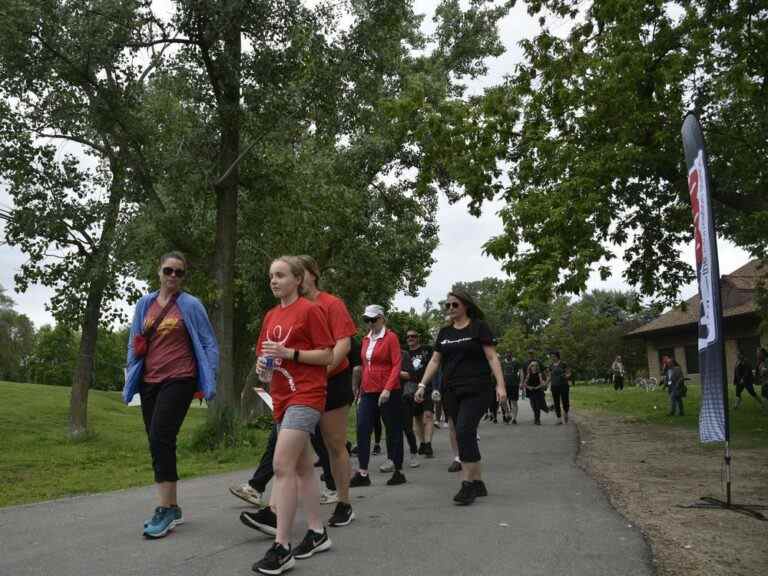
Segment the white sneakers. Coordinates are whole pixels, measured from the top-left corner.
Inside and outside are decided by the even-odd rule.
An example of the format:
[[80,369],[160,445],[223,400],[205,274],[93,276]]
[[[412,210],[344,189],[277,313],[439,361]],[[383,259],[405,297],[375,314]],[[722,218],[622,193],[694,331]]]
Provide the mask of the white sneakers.
[[420,462],[418,460],[415,456],[411,456],[408,463],[410,468],[416,468],[420,466]]
[[321,493],[320,500],[320,505],[325,505],[337,503],[339,501],[338,496],[338,492],[330,490],[324,488]]
[[386,461],[379,466],[379,471],[386,473],[391,472],[394,470],[394,464],[391,459],[387,459]]
[[242,485],[229,488],[230,492],[235,496],[257,507],[263,506],[264,504],[261,493],[257,491],[247,483],[242,484]]

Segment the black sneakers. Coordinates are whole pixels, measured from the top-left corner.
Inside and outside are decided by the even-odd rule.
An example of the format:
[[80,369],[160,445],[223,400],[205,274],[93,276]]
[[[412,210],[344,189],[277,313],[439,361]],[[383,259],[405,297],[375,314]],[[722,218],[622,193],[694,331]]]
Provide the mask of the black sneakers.
[[475,482],[463,481],[460,490],[454,497],[454,502],[460,505],[468,505],[473,503],[477,496],[476,487],[474,483]]
[[423,455],[427,458],[434,458],[434,452],[430,442],[424,444],[423,453]]
[[371,485],[371,481],[369,475],[362,476],[358,470],[350,480],[350,487],[365,487]]
[[[248,511],[241,512],[240,519],[242,523],[251,528],[258,530],[267,535],[275,536],[277,532],[277,519],[275,514],[269,506],[267,506],[254,512]],[[278,574],[281,572],[275,572]]]
[[457,460],[454,459],[448,469],[449,472],[456,472],[461,471],[462,467],[461,462]]
[[270,575],[278,575],[293,568],[295,564],[294,556],[291,551],[290,544],[288,549],[276,542],[266,553],[263,559],[253,565],[252,570],[259,573]]
[[311,529],[308,530],[303,540],[295,549],[293,554],[296,559],[305,559],[309,558],[316,553],[326,551],[331,548],[332,543],[327,534],[327,529],[324,528],[322,533],[320,534]]
[[406,483],[406,479],[400,470],[395,470],[392,476],[386,483],[389,486],[400,485]]
[[339,501],[332,515],[328,522],[329,525],[333,527],[341,527],[350,524],[355,517],[354,513],[350,504]]
[[482,480],[474,480],[473,483],[475,488],[475,492],[477,497],[484,497],[488,495],[486,486]]
[[424,455],[425,443],[423,443],[423,442],[419,444],[418,451],[418,455]]

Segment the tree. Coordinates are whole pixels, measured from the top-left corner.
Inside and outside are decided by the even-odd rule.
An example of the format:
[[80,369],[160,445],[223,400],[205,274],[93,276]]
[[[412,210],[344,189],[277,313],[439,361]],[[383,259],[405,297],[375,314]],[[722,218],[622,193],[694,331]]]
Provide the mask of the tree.
[[412,308],[410,311],[392,310],[387,315],[387,327],[394,331],[397,335],[400,341],[402,349],[405,349],[407,344],[405,336],[408,330],[416,331],[420,337],[420,343],[425,344],[432,345],[433,339],[432,327],[428,319],[416,313]]
[[34,344],[34,329],[32,323],[27,316],[17,313],[13,308],[14,304],[13,299],[5,294],[5,288],[0,284],[0,380],[5,380],[22,382],[27,380],[29,363]]
[[78,334],[64,324],[58,324],[54,327],[45,324],[36,332],[34,351],[30,361],[30,380],[34,383],[63,386],[71,386],[71,376],[77,364],[78,350]]
[[535,37],[522,43],[525,59],[503,85],[487,92],[484,102],[485,133],[499,136],[498,146],[487,148],[507,170],[508,184],[497,181],[505,205],[501,212],[505,232],[487,243],[486,250],[502,262],[520,296],[530,295],[546,301],[552,294],[581,293],[594,266],[607,278],[614,260],[622,253],[627,266],[624,278],[642,293],[669,304],[676,299],[680,286],[694,278],[691,268],[681,260],[680,245],[692,239],[691,213],[680,132],[684,112],[696,110],[707,133],[718,233],[763,259],[768,241],[764,224],[768,215],[767,175],[764,159],[768,153],[768,58],[768,15],[762,2],[594,0],[527,0],[528,12],[539,15],[541,28]]
[[509,351],[519,358],[525,358],[528,350],[533,350],[541,357],[554,350],[559,350],[562,360],[574,367],[579,378],[605,377],[615,356],[621,355],[628,373],[632,376],[645,365],[645,350],[642,341],[625,339],[624,335],[656,315],[658,308],[642,306],[637,293],[631,292],[597,290],[584,295],[579,301],[571,302],[565,297],[558,297],[548,307],[547,316],[534,331],[526,331],[520,315],[515,320],[512,327],[505,333],[500,346],[502,350]]
[[[115,248],[121,245],[119,227],[123,202],[135,182],[142,183],[141,173],[134,170],[141,152],[141,122],[136,112],[143,82],[154,61],[143,72],[124,45],[146,15],[150,3],[119,0],[97,2],[48,0],[31,4],[14,0],[0,7],[0,114],[4,138],[0,144],[0,176],[8,181],[14,207],[2,216],[8,221],[5,234],[9,244],[19,246],[30,258],[16,277],[17,286],[24,291],[30,283],[40,283],[55,288],[50,308],[58,322],[80,329],[81,340],[77,362],[71,375],[70,435],[77,437],[87,430],[87,395],[93,376],[93,366],[99,325],[120,317],[120,312],[109,305],[134,290]],[[61,153],[51,141],[67,141],[76,145],[77,150]],[[89,155],[95,168],[82,160]]]
[[[384,302],[402,288],[412,291],[424,282],[436,236],[434,217],[438,190],[456,197],[456,186],[488,197],[489,189],[480,165],[463,160],[477,149],[459,135],[475,123],[462,80],[484,73],[484,58],[502,53],[495,25],[508,8],[481,0],[461,9],[458,0],[443,0],[438,7],[434,37],[423,36],[410,0],[353,0],[306,5],[298,0],[176,0],[171,18],[155,14],[151,0],[49,0],[32,4],[14,0],[0,7],[0,87],[4,94],[10,134],[23,134],[10,145],[13,152],[25,146],[50,163],[58,162],[62,191],[87,178],[82,168],[38,147],[38,137],[66,138],[87,147],[110,172],[102,181],[124,194],[117,218],[120,254],[112,253],[127,274],[152,281],[156,268],[156,254],[147,254],[147,246],[187,250],[197,271],[190,283],[209,305],[222,352],[216,411],[237,407],[236,375],[244,358],[252,359],[253,312],[263,310],[268,298],[261,279],[269,259],[286,249],[315,253],[327,273],[329,284],[357,301],[360,285]],[[437,160],[444,150],[462,144],[449,158],[455,175],[448,175]],[[16,188],[28,188],[29,173],[22,173]],[[304,198],[326,203],[309,207]],[[285,235],[286,225],[300,234]]]
[[[243,150],[233,171],[224,172],[239,177],[236,204],[226,220],[229,231],[238,230],[231,290],[234,304],[234,363],[222,356],[222,365],[232,365],[235,390],[221,396],[236,397],[236,386],[252,362],[254,322],[272,302],[265,281],[269,260],[282,252],[310,252],[323,268],[324,285],[343,296],[356,311],[366,299],[387,302],[401,288],[412,292],[424,282],[436,240],[435,210],[438,186],[449,192],[455,181],[442,174],[430,159],[439,136],[441,109],[459,118],[466,108],[459,77],[480,75],[484,57],[501,53],[495,26],[505,10],[480,1],[463,10],[453,1],[440,3],[433,52],[417,55],[427,45],[410,2],[358,0],[310,9],[293,2],[290,9],[267,10],[268,2],[252,2],[245,8],[238,2],[209,3],[205,18],[202,5],[179,2],[177,17],[158,35],[142,39],[143,45],[181,42],[182,48],[153,74],[148,115],[167,130],[155,140],[154,157],[171,159],[156,182],[174,214],[174,223],[203,222],[202,233],[192,229],[194,261],[219,266],[226,262],[207,226],[218,211],[209,200],[209,182],[222,172],[210,163],[221,143],[210,135],[222,135],[220,103],[213,76],[218,61],[207,62],[206,34],[223,39],[229,15],[237,13],[248,49],[241,53],[239,69],[233,56],[220,63],[236,68],[240,81]],[[218,302],[226,294],[220,280],[213,286],[199,278],[199,292]],[[179,142],[201,154],[178,161]],[[350,10],[349,27],[338,25],[344,9]],[[139,217],[152,222],[154,210],[144,207]],[[220,390],[230,387],[227,374],[221,374]],[[145,229],[150,238],[165,228]],[[481,186],[466,178],[466,186]],[[214,15],[229,6],[225,16]]]

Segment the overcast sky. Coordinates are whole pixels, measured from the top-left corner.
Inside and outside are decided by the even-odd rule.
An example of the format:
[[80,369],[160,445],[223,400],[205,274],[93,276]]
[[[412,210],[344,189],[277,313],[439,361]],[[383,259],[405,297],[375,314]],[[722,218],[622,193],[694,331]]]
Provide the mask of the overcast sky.
[[[440,244],[435,253],[436,262],[425,288],[415,298],[399,295],[395,299],[396,307],[407,310],[412,307],[421,310],[425,300],[439,301],[455,282],[477,280],[490,276],[503,277],[499,263],[492,259],[482,255],[482,246],[489,238],[502,232],[502,225],[497,213],[502,205],[498,202],[484,204],[481,218],[470,217],[465,201],[451,205],[442,197],[439,208]],[[501,32],[507,51],[503,56],[489,62],[489,76],[470,85],[471,92],[480,92],[484,87],[499,83],[505,74],[511,73],[515,65],[522,57],[517,42],[536,33],[538,23],[526,14],[523,3],[519,3],[502,23]],[[24,294],[10,293],[14,284],[13,277],[25,259],[19,250],[0,244],[0,283],[16,301],[16,309],[30,317],[37,327],[53,321],[45,308],[51,293],[44,287],[32,287]],[[730,272],[747,262],[749,258],[745,252],[728,243],[720,242],[720,269],[723,274]],[[604,288],[609,289],[628,288],[621,278],[622,266],[618,262],[612,278],[604,282],[594,274],[587,289]],[[435,0],[416,0],[416,10],[426,14],[425,30],[430,31],[432,27],[429,21],[434,11]],[[6,191],[0,188],[0,207],[9,207],[10,200]],[[684,259],[693,265],[693,245],[683,250]],[[565,34],[569,23],[564,22],[551,28]],[[688,297],[696,291],[692,284],[684,292],[683,297]],[[161,5],[167,6],[166,0]]]

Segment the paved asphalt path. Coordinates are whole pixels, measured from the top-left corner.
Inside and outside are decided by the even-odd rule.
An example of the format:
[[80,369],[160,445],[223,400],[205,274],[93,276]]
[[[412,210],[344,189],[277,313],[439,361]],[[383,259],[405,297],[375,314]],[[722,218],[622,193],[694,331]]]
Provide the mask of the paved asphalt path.
[[[350,576],[385,575],[411,575],[634,576],[654,574],[650,551],[639,530],[613,510],[595,483],[575,464],[578,436],[574,425],[556,426],[552,418],[545,418],[543,426],[533,426],[530,410],[522,402],[519,426],[483,423],[480,429],[485,478],[490,495],[465,508],[451,503],[459,484],[458,475],[446,472],[450,461],[447,430],[435,431],[436,458],[422,461],[421,468],[404,470],[409,483],[391,488],[383,484],[389,475],[373,472],[373,487],[352,489],[353,505],[358,519],[346,528],[330,528],[333,550],[297,563],[291,574]],[[185,481],[181,486],[181,500],[186,522],[164,540],[148,541],[141,537],[142,524],[155,506],[151,487],[0,509],[0,576],[131,576],[135,575],[190,576],[229,576],[251,574],[251,565],[262,556],[271,543],[269,538],[240,524],[238,514],[248,507],[228,493],[228,486],[248,479],[249,471]],[[297,542],[307,528],[300,517],[294,530]],[[372,458],[372,470],[376,470],[384,457]],[[330,505],[323,508],[330,515]]]

